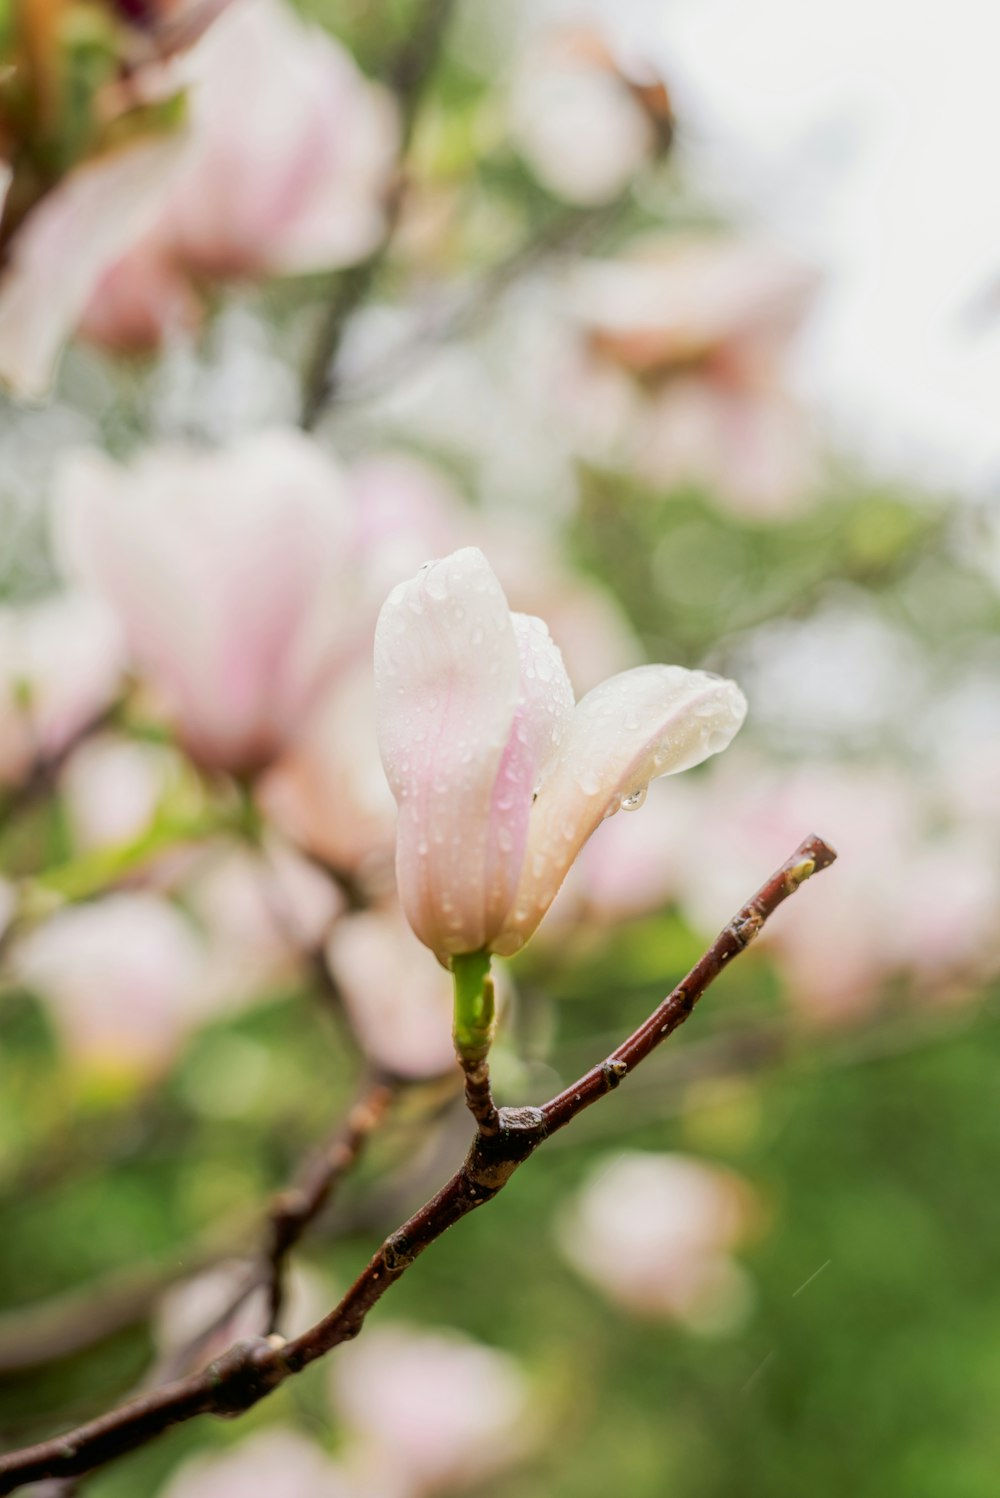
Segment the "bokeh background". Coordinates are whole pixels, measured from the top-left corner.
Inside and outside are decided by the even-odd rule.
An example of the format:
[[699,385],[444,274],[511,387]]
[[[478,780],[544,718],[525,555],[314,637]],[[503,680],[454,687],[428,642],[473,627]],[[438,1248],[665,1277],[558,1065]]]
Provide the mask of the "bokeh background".
[[449,1063],[448,978],[403,929],[392,891],[392,808],[374,749],[369,644],[381,599],[424,560],[470,543],[483,547],[514,606],[547,619],[579,691],[645,658],[732,674],[752,706],[735,746],[601,826],[536,937],[501,976],[506,1005],[494,1074],[506,1102],[539,1101],[601,1057],[645,1015],[761,880],[811,831],[838,847],[839,863],[796,895],[662,1054],[532,1160],[500,1199],[437,1243],[378,1309],[360,1339],[231,1425],[194,1423],[85,1481],[95,1498],[408,1498],[450,1492],[517,1498],[839,1494],[993,1498],[1000,1459],[1000,1279],[997,1275],[1000,615],[1000,193],[994,177],[996,20],[984,0],[958,0],[944,21],[889,0],[795,7],[787,0],[521,4],[232,1],[223,12],[69,3],[5,16],[0,145],[10,168],[0,273],[0,591],[0,1433],[13,1447],[108,1408],[153,1372],[186,1367],[260,1326],[257,1301],[226,1313],[257,1255],[267,1203],[348,1107],[373,1066],[392,1076],[393,1104],[360,1165],[295,1253],[286,1329],[321,1316],[383,1238],[461,1159],[469,1130]]

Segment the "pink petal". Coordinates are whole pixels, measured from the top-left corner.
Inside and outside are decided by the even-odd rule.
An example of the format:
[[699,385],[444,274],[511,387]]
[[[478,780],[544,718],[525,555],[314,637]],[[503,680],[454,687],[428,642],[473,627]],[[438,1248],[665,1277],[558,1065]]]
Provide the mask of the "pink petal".
[[94,453],[76,457],[63,468],[57,512],[57,541],[70,567],[108,600],[123,625],[134,657],[165,699],[189,749],[205,764],[231,769],[257,769],[294,736],[362,632],[353,603],[348,504],[336,469],[301,434],[279,430],[264,432],[216,454],[167,449],[153,450],[129,471]]
[[305,25],[292,8],[265,0],[245,0],[214,25],[191,58],[198,79],[192,97],[193,152],[164,219],[185,265],[205,276],[300,272],[351,263],[370,251],[383,232],[385,203],[399,139],[395,112],[388,95],[364,78],[347,52],[322,29]]
[[497,830],[491,819],[495,784],[507,749],[520,696],[520,662],[516,634],[503,592],[481,551],[469,547],[422,569],[415,578],[394,588],[381,612],[374,641],[379,745],[386,773],[400,809],[397,843],[397,877],[402,904],[416,934],[440,956],[483,949],[497,932],[509,905],[512,865],[520,866],[520,849],[503,850],[495,840]]
[[440,1076],[453,1070],[455,1062],[452,1032],[452,979],[419,942],[397,907],[393,911],[367,910],[344,916],[333,925],[326,946],[327,961],[337,981],[349,1021],[368,1059],[399,1076],[415,1079]]
[[180,134],[146,140],[78,168],[39,203],[13,238],[8,265],[0,281],[0,380],[23,396],[40,397],[51,381],[62,345],[75,329],[101,276],[150,225],[185,147],[185,137]]
[[494,949],[506,955],[515,951],[528,939],[553,899],[577,853],[602,820],[634,797],[636,806],[651,779],[688,769],[727,746],[743,722],[747,703],[734,682],[675,666],[649,665],[614,676],[587,694],[575,709],[565,740],[544,778],[532,811],[526,859],[514,904]]
[[330,1363],[331,1393],[336,1412],[357,1443],[382,1456],[389,1470],[406,1476],[405,1490],[415,1495],[468,1490],[518,1459],[538,1433],[531,1414],[531,1390],[517,1363],[508,1354],[486,1347],[459,1333],[381,1324]]
[[495,782],[490,815],[491,825],[489,837],[490,865],[487,876],[489,884],[503,891],[507,909],[514,898],[526,848],[533,795],[542,770],[561,745],[573,712],[574,695],[559,649],[551,639],[544,621],[524,614],[511,615],[520,655],[520,694],[508,743]]

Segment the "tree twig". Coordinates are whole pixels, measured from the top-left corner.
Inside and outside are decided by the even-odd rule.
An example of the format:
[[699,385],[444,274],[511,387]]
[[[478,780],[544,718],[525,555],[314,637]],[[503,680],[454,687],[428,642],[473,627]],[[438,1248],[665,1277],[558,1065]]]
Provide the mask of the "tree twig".
[[[248,1263],[246,1276],[217,1316],[183,1347],[164,1359],[144,1384],[164,1382],[188,1370],[202,1349],[258,1289],[269,1288],[267,1333],[274,1330],[282,1308],[284,1271],[288,1256],[360,1158],[372,1134],[380,1126],[401,1084],[379,1073],[365,1080],[347,1115],[325,1146],[315,1151],[302,1163],[291,1184],[273,1197],[267,1216],[262,1250],[256,1262]],[[182,1263],[116,1276],[0,1317],[0,1378],[26,1372],[79,1354],[146,1320],[166,1289],[235,1255],[225,1243],[236,1234],[217,1230],[194,1255],[187,1255]]]
[[340,1183],[357,1163],[371,1137],[383,1121],[398,1090],[398,1083],[376,1073],[364,1085],[342,1124],[325,1147],[306,1163],[291,1186],[273,1199],[269,1216],[268,1241],[265,1269],[269,1298],[267,1333],[275,1332],[279,1324],[284,1298],[284,1273],[287,1257],[309,1226],[319,1215]]
[[500,1113],[493,1098],[488,1060],[484,1057],[475,1060],[459,1058],[465,1078],[465,1095],[466,1105],[476,1123],[479,1133],[486,1136],[495,1136],[500,1127]]
[[691,971],[632,1035],[607,1058],[541,1108],[500,1108],[498,1133],[488,1137],[477,1131],[464,1164],[436,1195],[387,1238],[337,1306],[317,1324],[289,1342],[275,1335],[239,1342],[206,1369],[144,1395],[72,1431],[0,1458],[0,1494],[9,1494],[28,1482],[85,1473],[151,1440],[173,1426],[203,1414],[231,1417],[249,1409],[293,1375],[358,1334],[369,1311],[427,1247],[458,1221],[494,1198],[538,1147],[613,1089],[689,1016],[702,994],[731,960],[742,952],[777,908],[812,874],[830,866],[836,853],[817,836],[807,839],[734,917]]

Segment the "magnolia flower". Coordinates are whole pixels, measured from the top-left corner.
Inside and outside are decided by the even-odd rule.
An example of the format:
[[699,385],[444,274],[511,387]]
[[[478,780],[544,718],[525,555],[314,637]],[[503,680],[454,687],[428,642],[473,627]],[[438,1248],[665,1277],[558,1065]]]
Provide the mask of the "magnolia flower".
[[658,146],[669,142],[671,131],[669,99],[661,81],[646,67],[640,76],[626,69],[599,33],[581,26],[550,31],[541,37],[520,62],[510,99],[510,122],[513,138],[539,179],[556,194],[572,202],[591,205],[610,201],[624,190],[637,171],[654,156]]
[[638,1314],[674,1319],[699,1332],[727,1332],[744,1317],[752,1301],[752,1284],[731,1253],[747,1236],[753,1220],[753,1197],[743,1182],[732,1173],[681,1155],[625,1152],[595,1167],[559,1227],[559,1242],[567,1258],[580,1273],[618,1304]]
[[22,396],[41,397],[50,385],[62,347],[80,320],[96,285],[127,247],[148,230],[181,159],[185,142],[179,133],[140,141],[81,165],[41,200],[12,238],[0,280],[0,381]]
[[375,1498],[356,1486],[319,1445],[289,1427],[273,1426],[257,1432],[231,1449],[212,1454],[198,1455],[185,1462],[162,1492],[162,1498],[217,1498],[224,1493],[238,1494],[240,1498]]
[[180,911],[157,896],[146,892],[117,893],[95,903],[66,908],[22,939],[10,955],[16,978],[43,997],[71,1057],[84,1069],[142,1080],[160,1075],[177,1055],[188,1033],[205,1015],[206,950],[192,924]]
[[399,1493],[411,1498],[469,1487],[481,1483],[522,1456],[535,1435],[528,1383],[512,1357],[451,1331],[425,1331],[400,1325],[375,1328],[341,1354],[330,1365],[332,1401],[354,1440],[346,1455],[352,1470],[367,1478],[379,1494]]
[[248,773],[269,763],[294,736],[360,638],[353,607],[350,509],[337,471],[307,440],[294,433],[274,431],[257,436],[226,452],[208,453],[170,449],[151,451],[128,472],[95,452],[72,458],[62,470],[57,518],[57,540],[70,567],[108,602],[118,617],[135,660],[159,694],[192,757],[207,766]]
[[[399,144],[395,110],[388,93],[364,79],[345,49],[275,0],[243,0],[227,9],[223,0],[192,1],[163,14],[155,4],[120,7],[139,28],[125,27],[124,52],[117,54],[114,27],[104,38],[117,62],[111,83],[92,92],[86,72],[59,79],[55,98],[73,98],[74,113],[64,109],[60,125],[72,168],[40,195],[0,161],[0,197],[6,192],[18,211],[0,275],[0,380],[30,398],[45,394],[63,345],[76,328],[116,349],[147,349],[173,331],[192,327],[202,315],[198,281],[295,273],[351,264],[368,253],[381,237]],[[33,160],[39,127],[27,125],[28,142],[13,159]],[[184,94],[187,108],[183,126],[163,100]],[[57,12],[55,6],[21,6],[28,21]],[[71,16],[59,35],[64,49],[75,34]],[[41,55],[65,61],[49,37]],[[165,62],[165,55],[189,47],[185,56]]]
[[560,654],[541,620],[510,612],[503,591],[481,552],[471,547],[426,567],[391,593],[378,619],[375,650],[379,744],[386,773],[400,810],[397,837],[397,878],[403,907],[417,935],[447,965],[451,956],[488,950],[508,954],[518,950],[535,930],[578,852],[605,816],[640,805],[650,779],[691,767],[727,746],[745,718],[745,699],[733,683],[707,674],[664,665],[637,666],[595,687],[577,704]]
[[382,235],[398,142],[397,120],[389,94],[364,78],[347,52],[330,36],[275,0],[242,0],[214,25],[191,55],[186,69],[192,83],[189,143],[168,191],[160,193],[158,216],[145,236],[133,236],[127,253],[112,264],[94,290],[83,324],[84,333],[115,348],[154,347],[163,335],[198,320],[198,302],[191,285],[194,281],[293,274],[350,264],[367,254]]
[[[410,576],[423,560],[474,542],[489,551],[513,609],[546,616],[556,631],[571,681],[581,690],[642,659],[639,644],[614,598],[594,579],[572,572],[558,555],[550,537],[470,510],[437,470],[409,458],[386,453],[356,465],[347,473],[357,537],[358,624],[373,630],[379,606],[393,586]],[[257,787],[258,801],[268,816],[299,844],[374,892],[383,892],[390,881],[397,809],[378,760],[375,699],[370,662],[359,660],[333,682],[310,721]]]
[[619,923],[660,910],[682,890],[687,845],[698,832],[698,819],[704,815],[703,795],[689,786],[651,787],[641,818],[633,826],[630,819],[612,817],[601,825],[581,851],[555,901],[539,937],[557,943],[565,939],[567,928],[584,928],[596,937]]
[[192,151],[163,216],[183,265],[206,275],[290,273],[352,263],[373,248],[383,231],[385,202],[398,142],[395,111],[387,92],[365,81],[348,53],[318,27],[304,24],[294,10],[272,0],[243,0],[211,28],[193,55]]
[[[788,352],[814,296],[816,281],[810,270],[763,243],[713,236],[677,235],[640,240],[622,258],[581,262],[569,282],[569,310],[586,336],[589,367],[578,376],[581,432],[589,447],[604,444],[603,458],[627,464],[658,485],[700,484],[738,511],[766,516],[790,511],[815,480],[816,454],[808,419],[788,387]],[[593,422],[587,387],[599,409]]]

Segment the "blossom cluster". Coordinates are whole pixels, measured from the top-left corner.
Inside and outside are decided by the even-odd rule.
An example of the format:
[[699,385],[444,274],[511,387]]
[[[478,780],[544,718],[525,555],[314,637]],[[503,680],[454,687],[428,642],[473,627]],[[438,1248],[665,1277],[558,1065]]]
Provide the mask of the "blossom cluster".
[[[977,751],[983,721],[1000,721],[989,650],[961,673],[913,664],[922,586],[937,600],[926,511],[871,495],[851,510],[794,373],[795,353],[824,294],[814,267],[759,232],[726,227],[684,183],[670,81],[618,26],[526,19],[504,75],[476,78],[476,44],[463,37],[424,113],[404,67],[382,66],[280,0],[56,0],[16,6],[0,25],[0,383],[30,408],[0,416],[34,450],[21,526],[0,569],[0,999],[26,997],[61,1098],[140,1107],[177,1089],[210,1119],[244,1119],[255,1104],[238,1073],[204,1082],[189,1062],[209,1036],[234,1038],[269,1005],[295,1028],[318,991],[335,1020],[338,1067],[389,1081],[448,1149],[446,1104],[494,1041],[497,1091],[525,1101],[563,1070],[548,991],[554,974],[626,969],[674,983],[675,952],[714,934],[765,875],[814,827],[840,848],[842,873],[764,935],[744,969],[778,985],[781,1023],[798,1035],[895,1014],[900,996],[943,1009],[978,992],[999,964],[1000,801],[994,756]],[[320,1498],[424,1498],[489,1482],[547,1439],[530,1374],[511,1356],[456,1333],[376,1327],[339,1358],[327,1392],[337,1449],[278,1422],[231,1450],[195,1456],[167,1478],[166,1498],[308,1493]],[[601,1154],[555,1215],[547,1247],[622,1313],[670,1334],[732,1334],[754,1314],[754,1282],[739,1256],[768,1223],[762,1193],[729,1168],[664,1149]],[[206,1358],[267,1321],[261,1290],[231,1299],[247,1266],[224,1264],[163,1296],[154,1334],[166,1359],[205,1332]],[[306,1275],[293,1278],[282,1331],[324,1314]],[[872,626],[877,588],[897,585],[893,625]],[[992,541],[972,559],[984,592],[996,594]],[[244,1040],[248,1076],[272,1065],[265,1047]],[[951,602],[955,636],[971,631],[972,604]],[[470,981],[488,1020],[464,1029]],[[719,539],[723,563],[706,568],[706,537]]]

